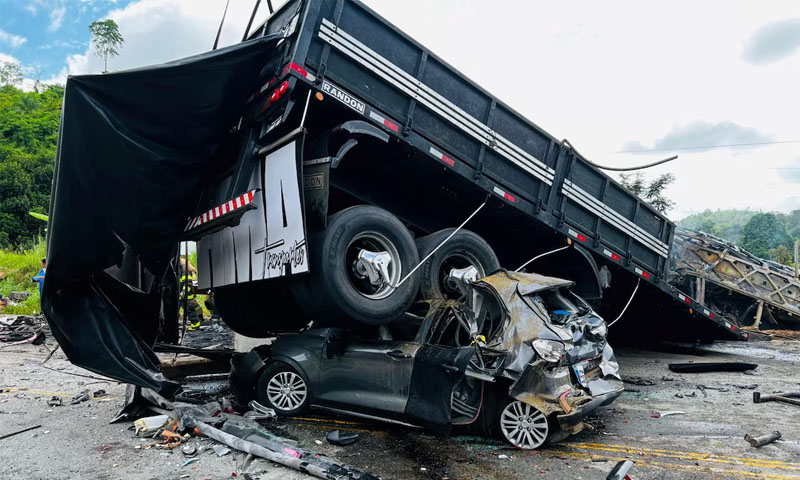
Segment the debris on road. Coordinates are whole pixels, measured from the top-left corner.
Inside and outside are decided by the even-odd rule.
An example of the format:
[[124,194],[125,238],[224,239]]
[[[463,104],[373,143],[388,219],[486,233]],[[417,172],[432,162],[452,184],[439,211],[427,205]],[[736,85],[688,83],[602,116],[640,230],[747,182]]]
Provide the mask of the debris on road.
[[197,449],[195,446],[191,445],[186,445],[182,447],[181,451],[184,456],[189,457],[193,457],[197,455]]
[[681,411],[666,411],[662,412],[658,412],[650,416],[653,418],[661,418],[673,415],[685,414],[687,412]]
[[36,425],[34,426],[29,427],[17,431],[0,436],[0,440],[2,440],[31,430],[37,429],[41,427],[41,425]]
[[47,405],[51,407],[63,406],[63,402],[61,398],[57,396],[53,396],[47,401]]
[[335,430],[327,434],[326,438],[328,442],[334,445],[341,446],[346,446],[355,443],[359,439],[359,435],[354,432],[343,432],[339,430]]
[[135,432],[137,435],[142,434],[152,433],[166,426],[170,419],[168,415],[158,415],[138,419],[134,423]]
[[630,480],[628,473],[632,468],[635,462],[628,460],[618,462],[608,475],[607,474],[606,480]]
[[697,363],[672,363],[668,364],[668,368],[672,371],[678,373],[697,373],[720,372],[740,372],[757,369],[757,364],[741,362],[699,362]]
[[622,379],[623,383],[636,385],[639,386],[651,386],[655,385],[655,382],[651,380],[638,377],[623,377]]
[[70,404],[73,405],[81,403],[89,400],[89,392],[88,390],[84,390],[78,395],[72,398]]
[[763,395],[759,392],[753,392],[753,403],[761,403],[773,401],[795,405],[800,406],[800,400],[797,399],[800,398],[800,392],[791,392],[783,393],[772,395]]
[[46,336],[45,332],[46,324],[43,316],[29,316],[20,315],[16,316],[5,316],[0,319],[0,342],[2,342],[1,348],[29,343],[36,345],[44,343]]
[[749,434],[745,434],[744,439],[754,447],[757,448],[767,444],[772,443],[776,441],[781,438],[781,434],[778,430],[771,433],[755,437],[754,437]]
[[221,457],[226,455],[230,453],[231,452],[230,448],[228,448],[222,445],[214,445],[213,450],[217,456]]

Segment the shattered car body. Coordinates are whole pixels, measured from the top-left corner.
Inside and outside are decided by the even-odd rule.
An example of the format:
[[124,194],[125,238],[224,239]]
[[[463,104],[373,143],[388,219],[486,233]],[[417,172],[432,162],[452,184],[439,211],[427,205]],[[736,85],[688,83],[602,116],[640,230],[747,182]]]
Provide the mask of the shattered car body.
[[249,394],[284,415],[296,415],[308,406],[447,432],[455,425],[469,425],[483,435],[500,434],[515,446],[531,449],[581,431],[584,417],[599,407],[613,401],[623,390],[613,352],[606,342],[606,323],[569,289],[573,282],[549,277],[501,271],[465,286],[463,300],[433,302],[426,317],[407,316],[375,332],[322,328],[278,337],[263,355],[266,365],[251,352],[246,366],[234,368],[240,378],[230,380],[234,386],[249,385],[249,392],[239,392],[240,401]]

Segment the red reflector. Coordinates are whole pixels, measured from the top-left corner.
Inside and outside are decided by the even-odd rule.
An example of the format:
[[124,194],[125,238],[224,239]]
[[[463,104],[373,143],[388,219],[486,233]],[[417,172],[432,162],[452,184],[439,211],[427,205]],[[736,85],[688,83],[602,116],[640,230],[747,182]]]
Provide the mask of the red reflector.
[[578,233],[576,237],[578,240],[584,243],[587,241],[587,237],[579,233]]
[[734,331],[738,328],[734,325],[730,325],[730,330]]
[[709,315],[709,317],[713,319],[714,318],[717,316],[712,312],[710,312]]
[[642,275],[642,277],[646,279],[649,279],[650,278],[650,274],[648,272],[644,272],[643,270]]
[[276,91],[273,92],[269,98],[269,102],[272,103],[273,103],[280,99],[280,92],[276,90]]
[[445,155],[442,155],[441,160],[442,158],[442,161],[452,167],[453,166],[455,165],[455,161],[449,157]]
[[611,256],[612,259],[616,261],[619,261],[620,259],[619,255],[615,253],[612,253]]
[[684,297],[684,299],[685,303],[690,304],[691,304],[691,299],[688,297]]
[[399,127],[390,121],[386,119],[385,119],[383,123],[385,126],[393,131],[398,132],[399,128]]
[[278,89],[279,94],[282,95],[288,90],[289,85],[287,81],[284,81],[280,86]]
[[516,201],[516,200],[515,196],[511,195],[511,194],[506,192],[505,194],[504,192],[504,198],[512,203]]
[[308,71],[301,66],[293,62],[292,62],[285,67],[283,72],[284,76],[286,74],[291,70],[293,70],[299,73],[304,77],[308,77]]

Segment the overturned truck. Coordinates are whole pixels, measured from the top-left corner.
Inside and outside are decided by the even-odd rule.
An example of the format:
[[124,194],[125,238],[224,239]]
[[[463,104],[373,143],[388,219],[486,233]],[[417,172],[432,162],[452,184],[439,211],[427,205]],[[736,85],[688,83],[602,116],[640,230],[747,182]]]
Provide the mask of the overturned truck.
[[[74,76],[67,81],[48,231],[48,272],[41,304],[55,335],[70,360],[85,368],[171,396],[179,387],[159,374],[159,361],[151,349],[157,337],[175,342],[178,311],[178,242],[197,241],[199,288],[213,291],[215,304],[225,322],[244,335],[261,337],[313,328],[380,331],[401,318],[429,318],[431,305],[449,301],[464,302],[462,281],[484,279],[502,267],[557,277],[575,283],[575,292],[602,316],[622,318],[618,333],[645,331],[653,340],[679,333],[689,337],[746,338],[737,326],[667,281],[675,225],[596,168],[592,163],[468,79],[358,1],[289,0],[237,45],[158,66],[103,75]],[[591,370],[615,376],[599,347]],[[565,385],[581,384],[578,371],[566,371]],[[564,321],[582,331],[598,327]]]

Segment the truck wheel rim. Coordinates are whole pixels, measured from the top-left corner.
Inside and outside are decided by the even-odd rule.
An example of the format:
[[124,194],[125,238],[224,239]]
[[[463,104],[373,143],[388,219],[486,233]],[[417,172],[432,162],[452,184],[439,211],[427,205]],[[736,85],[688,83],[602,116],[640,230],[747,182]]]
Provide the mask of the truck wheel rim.
[[478,272],[478,279],[483,278],[486,274],[482,265],[475,257],[468,253],[463,252],[449,254],[442,262],[438,273],[439,289],[446,298],[457,299],[461,298],[461,293],[456,286],[450,284],[446,279],[451,270],[456,269],[463,269],[471,266],[476,268]]
[[270,401],[275,408],[282,411],[290,411],[299,408],[304,402],[307,396],[307,388],[305,382],[301,376],[293,372],[280,372],[271,378],[267,385],[267,395]]
[[540,411],[528,404],[518,401],[513,401],[506,406],[501,415],[501,429],[504,436],[512,445],[525,449],[535,449],[542,445],[546,439],[548,434],[548,425],[546,416]]
[[[400,281],[402,270],[402,265],[398,251],[394,243],[381,233],[370,231],[358,233],[351,241],[346,250],[346,263],[349,267],[347,274],[351,284],[360,295],[372,300],[378,300],[386,298],[393,293],[395,289],[392,285],[396,285]],[[362,250],[378,253],[387,253],[391,259],[388,266],[389,276],[389,282],[383,282],[379,285],[372,284],[357,268],[357,257]]]

